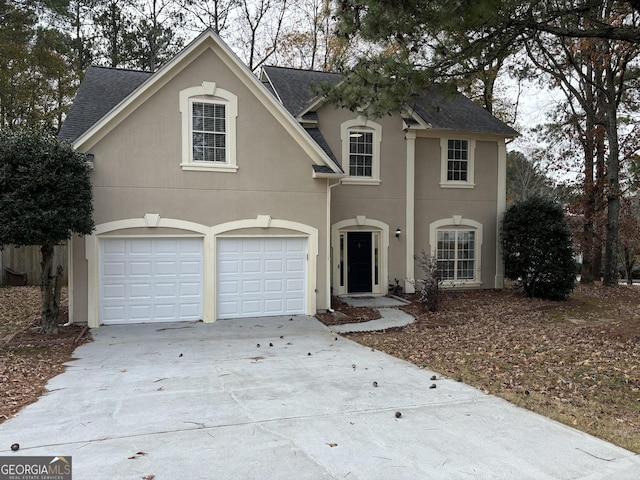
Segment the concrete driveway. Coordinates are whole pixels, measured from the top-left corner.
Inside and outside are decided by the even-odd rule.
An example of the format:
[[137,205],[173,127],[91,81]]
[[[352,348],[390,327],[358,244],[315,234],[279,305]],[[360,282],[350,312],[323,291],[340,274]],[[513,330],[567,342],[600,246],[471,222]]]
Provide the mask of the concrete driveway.
[[[433,373],[342,338],[309,316],[218,321],[214,324],[193,323],[102,327],[92,332],[96,341],[78,348],[66,372],[50,381],[48,394],[0,427],[0,455],[44,455],[73,456],[73,479],[231,479],[367,479],[510,479],[586,479],[637,480],[640,476],[640,456],[527,411],[449,379],[430,380]],[[17,453],[8,449],[14,441],[22,446]]]

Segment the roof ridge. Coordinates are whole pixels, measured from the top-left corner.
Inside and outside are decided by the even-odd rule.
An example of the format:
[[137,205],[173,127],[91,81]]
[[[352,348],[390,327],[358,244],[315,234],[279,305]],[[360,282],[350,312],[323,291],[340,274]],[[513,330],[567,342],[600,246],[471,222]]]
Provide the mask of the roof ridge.
[[273,65],[264,65],[263,68],[275,68],[280,69],[297,71],[301,72],[318,73],[327,74],[340,75],[340,73],[331,71],[322,70],[308,69],[292,67]]
[[142,73],[152,75],[154,72],[149,71],[130,68],[115,67],[96,65],[92,64],[87,68],[97,68],[107,70],[119,71],[123,71],[137,73]]

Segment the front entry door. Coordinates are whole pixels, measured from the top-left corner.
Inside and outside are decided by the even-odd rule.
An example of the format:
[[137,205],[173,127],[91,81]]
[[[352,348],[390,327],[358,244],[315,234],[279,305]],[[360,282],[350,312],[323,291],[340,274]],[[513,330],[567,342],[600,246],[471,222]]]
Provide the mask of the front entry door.
[[372,292],[372,236],[371,232],[348,232],[347,237],[348,279],[348,293]]

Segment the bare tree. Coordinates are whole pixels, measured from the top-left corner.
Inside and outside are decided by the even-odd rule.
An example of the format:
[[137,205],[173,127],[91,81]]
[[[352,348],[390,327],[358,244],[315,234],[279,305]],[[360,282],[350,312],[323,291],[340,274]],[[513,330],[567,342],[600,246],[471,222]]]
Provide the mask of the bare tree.
[[277,50],[290,5],[287,0],[239,0],[239,7],[234,21],[237,27],[234,31],[225,36],[227,40],[252,71],[259,69]]
[[216,34],[220,35],[227,30],[231,19],[236,9],[240,7],[240,0],[181,0],[180,5],[188,14],[188,26],[198,32],[203,29],[212,29]]

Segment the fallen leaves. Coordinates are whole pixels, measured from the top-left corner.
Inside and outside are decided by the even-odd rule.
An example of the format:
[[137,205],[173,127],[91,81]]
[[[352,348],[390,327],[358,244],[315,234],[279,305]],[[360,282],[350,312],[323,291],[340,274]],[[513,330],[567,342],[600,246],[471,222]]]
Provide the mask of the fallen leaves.
[[[64,364],[72,359],[72,353],[78,344],[76,340],[84,328],[80,326],[61,327],[59,335],[43,335],[39,331],[40,292],[39,287],[0,287],[0,337],[4,338],[0,346],[0,390],[2,394],[0,405],[0,422],[12,417],[24,406],[35,401],[46,391],[45,386],[48,380],[65,370]],[[63,289],[60,323],[67,322],[67,310],[64,301],[65,292]],[[80,339],[80,343],[90,340],[90,336],[85,335]]]
[[[418,318],[417,323],[387,332],[349,334],[351,339],[474,386],[487,393],[500,396],[512,402],[606,439],[636,452],[640,452],[640,381],[640,290],[636,287],[611,287],[578,287],[568,302],[551,302],[525,298],[512,291],[469,291],[447,292],[439,312],[425,314],[416,303],[403,308]],[[581,322],[571,322],[578,317]]]
[[136,459],[140,457],[148,455],[146,454],[148,453],[141,451],[139,451],[134,454],[128,457],[128,459]]

